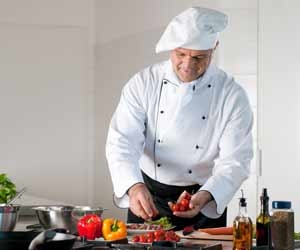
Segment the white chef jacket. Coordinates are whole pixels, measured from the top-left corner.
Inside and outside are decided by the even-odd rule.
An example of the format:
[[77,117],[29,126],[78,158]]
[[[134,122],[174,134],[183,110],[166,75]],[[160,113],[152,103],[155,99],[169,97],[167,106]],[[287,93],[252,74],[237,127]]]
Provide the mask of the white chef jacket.
[[123,89],[119,104],[112,118],[109,129],[106,146],[106,155],[113,184],[115,202],[120,207],[129,207],[129,198],[126,192],[134,184],[143,180],[140,169],[153,179],[164,184],[182,186],[197,184],[202,186],[199,190],[208,190],[213,196],[215,200],[210,202],[202,209],[202,213],[211,218],[216,218],[220,216],[244,180],[250,175],[250,162],[253,156],[251,131],[253,122],[253,117],[250,105],[246,94],[242,87],[235,82],[233,78],[212,64],[208,68],[202,77],[189,83],[182,83],[173,71],[171,61],[167,60],[149,67],[134,75],[128,82]]

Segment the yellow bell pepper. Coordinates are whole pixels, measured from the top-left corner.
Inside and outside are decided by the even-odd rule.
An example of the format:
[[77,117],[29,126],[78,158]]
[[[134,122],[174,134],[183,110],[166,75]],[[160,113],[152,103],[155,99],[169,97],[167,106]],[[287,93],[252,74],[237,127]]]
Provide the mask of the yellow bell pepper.
[[104,219],[102,226],[102,234],[104,239],[110,241],[122,239],[126,237],[127,235],[127,230],[126,225],[122,220],[118,220],[113,218],[106,218],[108,219]]

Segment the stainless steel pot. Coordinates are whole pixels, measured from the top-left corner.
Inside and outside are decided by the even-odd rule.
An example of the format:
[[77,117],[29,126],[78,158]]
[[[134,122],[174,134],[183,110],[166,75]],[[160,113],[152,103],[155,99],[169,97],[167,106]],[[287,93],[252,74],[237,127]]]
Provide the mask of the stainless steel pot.
[[13,231],[13,230],[15,227],[18,220],[20,207],[19,205],[12,205],[0,204],[0,231],[3,232]]
[[101,207],[79,206],[40,206],[38,207],[32,207],[36,212],[36,214],[40,223],[44,229],[63,228],[67,230],[72,234],[77,233],[77,223],[79,219],[83,216],[87,214],[96,214],[100,217],[105,209]]

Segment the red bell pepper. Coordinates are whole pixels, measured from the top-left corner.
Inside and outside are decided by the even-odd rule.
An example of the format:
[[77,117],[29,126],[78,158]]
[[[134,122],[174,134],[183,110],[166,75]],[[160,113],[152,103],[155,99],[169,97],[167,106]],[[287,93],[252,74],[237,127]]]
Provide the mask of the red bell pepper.
[[81,218],[80,219],[77,224],[77,228],[79,236],[84,237],[85,237],[89,240],[93,240],[102,236],[102,220],[98,215],[94,214],[89,214],[87,215],[86,215]]

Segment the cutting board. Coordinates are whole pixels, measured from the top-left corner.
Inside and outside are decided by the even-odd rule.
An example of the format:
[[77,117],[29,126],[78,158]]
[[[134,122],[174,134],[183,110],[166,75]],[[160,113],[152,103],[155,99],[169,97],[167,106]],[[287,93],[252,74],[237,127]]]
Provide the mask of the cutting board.
[[194,231],[194,232],[188,235],[183,235],[182,230],[180,231],[176,231],[176,235],[177,233],[181,238],[190,239],[197,239],[214,240],[231,241],[233,240],[233,235],[214,235],[198,231]]

